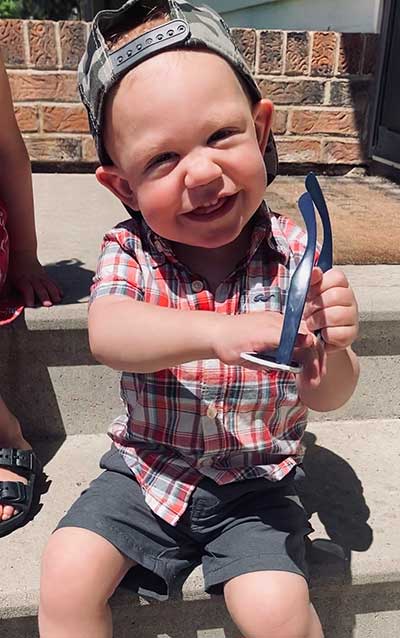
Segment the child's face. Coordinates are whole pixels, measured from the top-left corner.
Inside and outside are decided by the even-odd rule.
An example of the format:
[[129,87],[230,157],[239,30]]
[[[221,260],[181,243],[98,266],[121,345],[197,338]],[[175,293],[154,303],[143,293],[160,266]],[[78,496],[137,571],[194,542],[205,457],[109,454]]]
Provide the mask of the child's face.
[[260,205],[264,195],[266,178],[263,154],[269,132],[272,104],[265,99],[252,108],[235,74],[227,63],[217,55],[198,51],[169,51],[146,61],[125,77],[107,103],[106,145],[115,165],[108,167],[100,167],[97,172],[98,179],[130,207],[141,212],[148,225],[159,235],[171,241],[207,248],[216,248],[234,241]]

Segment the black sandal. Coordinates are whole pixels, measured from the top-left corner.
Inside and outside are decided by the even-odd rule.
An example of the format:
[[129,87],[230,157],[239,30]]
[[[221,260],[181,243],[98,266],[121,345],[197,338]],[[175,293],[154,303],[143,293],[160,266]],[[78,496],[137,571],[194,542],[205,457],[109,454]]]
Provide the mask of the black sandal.
[[41,465],[35,453],[31,450],[24,450],[12,448],[0,448],[0,468],[4,468],[17,473],[29,480],[27,484],[17,481],[0,481],[0,505],[10,505],[18,509],[18,513],[8,520],[0,521],[0,537],[24,525],[30,513],[33,501],[35,482],[37,477],[41,472]]

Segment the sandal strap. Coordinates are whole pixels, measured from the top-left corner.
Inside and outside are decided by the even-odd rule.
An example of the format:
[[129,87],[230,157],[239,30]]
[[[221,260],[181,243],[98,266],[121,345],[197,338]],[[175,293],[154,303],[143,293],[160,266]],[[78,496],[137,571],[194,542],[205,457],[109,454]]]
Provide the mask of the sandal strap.
[[26,503],[28,495],[27,489],[26,485],[20,482],[12,481],[4,481],[0,483],[0,503],[3,505],[7,504]]
[[38,462],[36,456],[32,450],[24,450],[13,448],[0,448],[0,467],[5,467],[30,471],[36,473],[38,469]]

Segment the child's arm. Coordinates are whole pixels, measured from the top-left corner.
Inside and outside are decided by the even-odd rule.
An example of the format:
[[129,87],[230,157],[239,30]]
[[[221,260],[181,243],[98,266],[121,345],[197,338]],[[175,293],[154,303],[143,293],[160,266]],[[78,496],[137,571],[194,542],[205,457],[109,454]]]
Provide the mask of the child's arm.
[[35,229],[31,171],[31,166],[27,152],[15,118],[9,84],[4,65],[0,57],[0,167],[0,198],[4,203],[7,213],[7,229],[10,239],[10,255],[9,278],[15,286],[23,295],[25,304],[29,306],[33,305],[35,294],[39,298],[42,304],[47,305],[60,301],[61,296],[57,285],[51,281],[37,259],[37,242]]
[[[115,369],[130,372],[148,373],[174,366],[189,361],[213,358],[218,358],[226,364],[239,365],[244,363],[240,358],[240,352],[277,348],[279,342],[283,319],[282,314],[271,312],[257,312],[233,316],[204,311],[185,311],[161,307],[127,297],[115,295],[108,295],[97,299],[92,303],[89,313],[89,336],[92,354],[101,362]],[[312,345],[314,336],[302,325],[303,334],[299,334],[296,345],[302,349]]]
[[357,357],[350,347],[358,336],[358,309],[354,294],[344,273],[337,269],[333,269],[324,274],[319,268],[314,268],[312,279],[304,316],[309,331],[321,330],[324,344],[318,343],[315,348],[305,353],[304,362],[304,370],[298,377],[297,383],[301,399],[309,407],[318,411],[329,411],[339,408],[351,397],[356,387],[359,375],[359,365]]

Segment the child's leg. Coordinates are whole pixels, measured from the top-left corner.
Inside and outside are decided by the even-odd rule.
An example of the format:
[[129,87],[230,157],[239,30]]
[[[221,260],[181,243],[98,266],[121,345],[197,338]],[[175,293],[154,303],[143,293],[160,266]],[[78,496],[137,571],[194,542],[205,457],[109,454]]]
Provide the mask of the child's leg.
[[[24,450],[28,450],[32,447],[23,437],[20,425],[16,417],[10,412],[0,395],[0,448],[16,448]],[[7,469],[0,468],[0,481],[18,481],[26,484],[27,480],[23,477]],[[11,505],[4,506],[0,504],[0,521],[10,519],[17,511]]]
[[40,638],[112,638],[111,612],[108,604],[108,600],[126,573],[135,563],[121,554],[111,543],[95,533],[81,528],[67,527],[57,530],[52,536],[46,548],[42,563],[41,590],[41,597],[39,613]]
[[245,638],[323,638],[323,631],[315,610],[310,602],[308,588],[306,581],[302,576],[292,573],[281,571],[260,571],[239,576],[227,582],[224,588],[224,595],[227,606],[233,620]]

